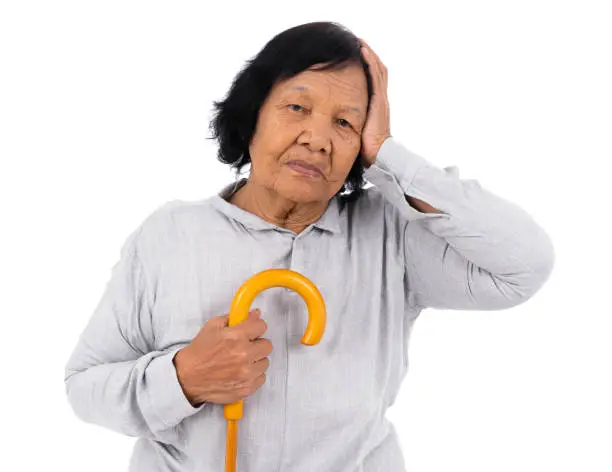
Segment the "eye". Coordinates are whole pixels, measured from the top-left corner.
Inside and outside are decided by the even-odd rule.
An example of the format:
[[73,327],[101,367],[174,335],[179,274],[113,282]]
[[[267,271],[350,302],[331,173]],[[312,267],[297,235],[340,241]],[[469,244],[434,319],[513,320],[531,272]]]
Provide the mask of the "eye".
[[[351,125],[351,123],[346,120],[342,119],[337,120],[340,122],[340,121],[344,122],[348,125],[349,128]],[[347,126],[343,126],[341,127],[346,128]]]
[[[298,112],[305,109],[301,105],[295,104],[289,104],[288,107],[294,111]],[[342,128],[347,128],[352,126],[351,123],[344,119],[339,119],[338,122],[346,123],[341,125]],[[293,108],[297,106],[297,109]]]

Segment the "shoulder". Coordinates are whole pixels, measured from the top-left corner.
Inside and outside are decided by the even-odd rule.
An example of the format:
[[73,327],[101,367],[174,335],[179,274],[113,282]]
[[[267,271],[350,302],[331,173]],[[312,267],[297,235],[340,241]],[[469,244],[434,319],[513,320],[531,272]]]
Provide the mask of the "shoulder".
[[364,189],[360,197],[353,201],[347,200],[343,201],[342,207],[347,213],[347,217],[354,225],[359,224],[366,224],[370,225],[377,221],[399,225],[405,224],[402,219],[400,214],[396,207],[390,203],[380,189],[374,186]]
[[211,197],[207,197],[202,199],[193,201],[176,199],[161,203],[148,213],[138,226],[134,233],[138,250],[145,252],[151,252],[163,250],[165,246],[171,244],[181,237],[186,235],[197,226],[210,221],[215,214],[213,207],[210,203]]

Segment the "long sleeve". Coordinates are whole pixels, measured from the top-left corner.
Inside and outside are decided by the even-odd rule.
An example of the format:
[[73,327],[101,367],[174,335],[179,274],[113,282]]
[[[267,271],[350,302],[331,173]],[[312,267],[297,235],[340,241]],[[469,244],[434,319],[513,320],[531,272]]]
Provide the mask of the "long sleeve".
[[65,386],[68,400],[75,414],[83,421],[97,424],[129,436],[160,439],[183,419],[199,411],[204,405],[195,408],[187,400],[179,383],[173,361],[174,356],[180,347],[174,347],[166,351],[152,351],[153,337],[151,318],[152,295],[147,284],[147,275],[138,254],[138,240],[144,224],[130,235],[122,246],[120,259],[112,269],[112,275],[93,314],[81,335],[65,368]]
[[[395,211],[405,222],[402,238],[405,270],[410,302],[416,306],[447,309],[492,310],[509,308],[525,301],[535,294],[547,280],[553,268],[555,256],[552,241],[546,232],[521,208],[481,187],[476,179],[460,179],[457,167],[437,168],[390,136],[381,146],[375,163],[366,170],[364,177],[377,187]],[[422,213],[408,203],[406,194],[425,202],[443,213]]]

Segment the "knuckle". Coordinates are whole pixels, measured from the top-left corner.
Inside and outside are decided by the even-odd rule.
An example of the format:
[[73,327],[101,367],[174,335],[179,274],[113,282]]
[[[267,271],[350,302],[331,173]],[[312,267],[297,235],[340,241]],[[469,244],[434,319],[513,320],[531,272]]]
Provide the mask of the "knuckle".
[[244,363],[247,361],[248,355],[246,351],[241,349],[240,350],[236,350],[234,353],[234,355],[236,359],[239,363]]
[[223,335],[223,339],[224,343],[231,346],[232,345],[236,344],[239,340],[238,335],[235,331],[228,330],[226,331],[225,331]]
[[229,381],[229,380],[225,382],[225,388],[236,393],[240,391],[241,389],[245,388],[245,384],[244,381],[240,380],[235,380],[236,379]]
[[243,366],[239,368],[238,373],[237,375],[239,379],[244,380],[242,381],[247,380],[251,377],[251,372],[248,366]]

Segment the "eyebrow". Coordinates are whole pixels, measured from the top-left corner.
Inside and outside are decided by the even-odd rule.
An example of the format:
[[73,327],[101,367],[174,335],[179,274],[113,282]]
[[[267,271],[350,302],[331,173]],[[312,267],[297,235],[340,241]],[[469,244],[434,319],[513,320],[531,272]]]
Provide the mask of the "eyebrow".
[[[360,108],[351,106],[343,106],[339,108],[342,111],[352,111],[358,114],[362,113]],[[304,86],[294,86],[289,90],[294,91],[305,92],[309,92],[308,88]]]

